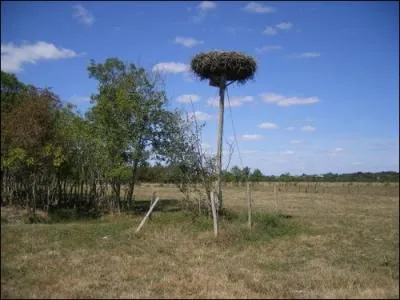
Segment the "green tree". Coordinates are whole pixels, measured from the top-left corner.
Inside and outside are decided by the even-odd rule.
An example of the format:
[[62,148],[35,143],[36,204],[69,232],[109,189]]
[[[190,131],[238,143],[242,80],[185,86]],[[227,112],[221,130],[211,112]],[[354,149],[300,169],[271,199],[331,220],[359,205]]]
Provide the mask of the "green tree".
[[242,173],[242,181],[246,181],[250,176],[251,172],[250,168],[247,166],[243,168]]
[[255,169],[251,175],[250,178],[251,181],[255,182],[259,182],[263,180],[264,176],[260,170],[259,169]]
[[128,165],[131,171],[128,195],[128,202],[132,201],[138,168],[145,163],[150,156],[162,145],[165,138],[165,134],[168,130],[169,114],[166,109],[167,99],[164,91],[161,87],[159,79],[154,77],[142,68],[137,67],[133,64],[125,64],[116,58],[109,58],[102,64],[97,64],[92,60],[88,68],[90,78],[96,79],[99,83],[98,93],[92,96],[92,100],[96,104],[88,114],[89,118],[93,123],[98,134],[103,137],[108,149],[110,161],[110,170],[108,174],[111,180],[114,193],[119,203],[120,197],[121,178],[124,166]]
[[[16,181],[23,182],[24,191],[26,196],[25,203],[31,210],[34,216],[36,211],[39,189],[46,180],[47,174],[56,160],[61,158],[60,150],[55,146],[55,125],[57,121],[60,102],[57,96],[48,89],[43,90],[26,86],[21,83],[13,76],[6,75],[6,79],[2,83],[2,95],[1,128],[2,132],[1,145],[2,151],[1,155],[2,161],[2,165],[1,163],[3,191],[8,189],[16,184],[10,184],[10,181]],[[9,193],[5,193],[6,200],[9,198]]]
[[231,168],[231,171],[230,171],[234,178],[234,182],[237,184],[239,184],[240,181],[242,181],[242,173],[239,167],[237,166],[235,166]]

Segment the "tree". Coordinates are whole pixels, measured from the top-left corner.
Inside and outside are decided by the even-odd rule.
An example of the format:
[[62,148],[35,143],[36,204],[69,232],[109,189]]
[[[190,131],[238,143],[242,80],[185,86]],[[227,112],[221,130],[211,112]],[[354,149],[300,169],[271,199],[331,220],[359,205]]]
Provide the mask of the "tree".
[[263,180],[264,176],[260,170],[259,169],[255,169],[251,175],[250,178],[251,181],[255,182],[259,182]]
[[88,68],[90,77],[99,81],[99,92],[91,97],[96,104],[88,115],[98,134],[104,138],[109,154],[111,168],[108,174],[112,182],[112,186],[118,203],[120,199],[121,176],[126,164],[131,168],[130,182],[127,198],[131,204],[138,169],[155,151],[154,145],[160,145],[164,137],[169,119],[166,109],[167,99],[165,93],[160,86],[160,82],[158,78],[153,77],[142,68],[138,68],[133,64],[125,64],[116,58],[109,58],[102,64],[97,64],[92,60]]
[[238,184],[239,184],[239,183],[242,179],[242,173],[239,167],[237,166],[235,166],[231,168],[231,172],[234,178],[235,183]]
[[242,181],[246,181],[249,177],[251,172],[250,168],[247,166],[243,168],[242,173]]
[[[18,81],[14,75],[6,74],[1,75],[5,75],[5,79],[2,78],[2,92],[1,121],[2,137],[1,141],[2,157],[2,178],[3,190],[10,190],[10,186],[16,186],[9,181],[21,181],[26,195],[25,200],[26,206],[31,208],[32,215],[35,215],[38,197],[37,196],[39,185],[46,181],[47,174],[52,167],[56,158],[60,159],[60,154],[59,150],[55,145],[55,125],[57,121],[60,102],[57,96],[48,89],[41,90],[30,86],[26,86]],[[9,194],[7,191],[4,196],[9,199]]]

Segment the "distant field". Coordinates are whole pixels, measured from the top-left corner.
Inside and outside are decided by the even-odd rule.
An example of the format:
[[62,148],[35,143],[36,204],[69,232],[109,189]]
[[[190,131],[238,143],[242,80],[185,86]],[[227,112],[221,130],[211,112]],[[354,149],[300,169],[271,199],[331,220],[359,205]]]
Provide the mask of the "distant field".
[[275,198],[274,183],[260,183],[253,187],[254,228],[250,233],[246,227],[245,186],[227,185],[224,189],[224,203],[231,213],[221,221],[220,235],[216,241],[213,237],[211,219],[196,217],[175,209],[182,196],[174,185],[142,184],[137,188],[136,199],[149,201],[153,191],[165,200],[137,236],[134,232],[143,215],[116,215],[97,220],[78,221],[49,224],[23,224],[19,209],[1,208],[2,227],[1,236],[1,298],[399,298],[399,184],[333,183],[277,183]]

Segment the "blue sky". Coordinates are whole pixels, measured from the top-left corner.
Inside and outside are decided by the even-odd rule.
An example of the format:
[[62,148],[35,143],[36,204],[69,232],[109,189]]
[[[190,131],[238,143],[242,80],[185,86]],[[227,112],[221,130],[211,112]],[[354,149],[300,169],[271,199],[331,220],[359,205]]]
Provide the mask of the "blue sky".
[[[65,101],[74,102],[83,113],[90,105],[87,98],[96,91],[96,82],[88,78],[87,69],[90,59],[101,62],[110,57],[117,57],[124,61],[138,64],[150,70],[161,72],[172,109],[177,107],[195,115],[207,124],[203,132],[204,148],[212,154],[216,144],[217,108],[212,105],[218,91],[206,82],[197,80],[187,69],[191,58],[200,51],[221,50],[241,51],[253,56],[259,64],[255,79],[242,86],[231,85],[228,90],[236,133],[243,164],[253,168],[259,168],[265,174],[280,174],[286,172],[293,174],[312,173],[399,170],[399,6],[397,2],[281,2],[18,2],[3,2],[1,20],[1,69],[16,74],[21,81],[43,87],[48,86]],[[224,133],[226,151],[233,135],[230,111],[226,106]],[[236,149],[229,166],[241,164]],[[194,111],[190,103],[185,103],[189,98],[193,101]],[[225,154],[225,168],[228,162]]]

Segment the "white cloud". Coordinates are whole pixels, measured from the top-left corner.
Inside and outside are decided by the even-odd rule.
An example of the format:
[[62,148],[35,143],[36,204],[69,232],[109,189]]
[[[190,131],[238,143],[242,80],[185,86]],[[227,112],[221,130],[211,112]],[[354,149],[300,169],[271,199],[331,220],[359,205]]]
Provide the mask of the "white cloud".
[[278,34],[278,28],[279,30],[283,30],[287,31],[290,30],[293,26],[294,25],[290,22],[283,22],[273,26],[267,26],[263,32],[263,34],[272,36]]
[[294,152],[290,150],[286,150],[288,151],[284,151],[283,154],[286,155],[290,155],[294,154]]
[[204,121],[212,119],[212,115],[209,114],[204,112],[198,111],[197,111],[193,113],[189,113],[189,118],[196,118],[197,120]]
[[274,123],[264,122],[266,123],[262,123],[258,125],[259,128],[266,129],[278,129],[279,127]]
[[296,129],[297,128],[293,126],[289,126],[288,128],[287,126],[287,130],[292,131]]
[[300,97],[293,97],[289,98],[285,98],[284,100],[278,102],[278,106],[287,107],[287,106],[298,105],[306,105],[318,103],[320,101],[318,97],[298,98]]
[[290,143],[293,144],[298,144],[303,143],[303,140],[291,140]]
[[308,117],[304,119],[304,122],[313,122],[313,119],[312,119]]
[[199,9],[203,11],[211,10],[216,8],[217,4],[215,2],[211,1],[202,1],[198,6]]
[[217,6],[217,4],[215,2],[211,1],[202,1],[197,7],[197,14],[192,17],[192,21],[196,23],[201,23],[205,18],[207,14],[207,12],[212,10],[216,8]]
[[277,50],[281,50],[282,48],[281,46],[277,45],[267,45],[265,46],[264,46],[260,48],[256,48],[256,51],[260,53],[268,52],[270,51]]
[[310,132],[317,130],[315,129],[317,128],[309,125],[307,125],[300,128],[302,129],[300,130]]
[[266,13],[270,13],[275,12],[275,8],[268,6],[263,5],[256,2],[250,2],[244,7],[242,9],[248,12],[253,13],[257,13],[261,14]]
[[337,152],[341,152],[345,149],[341,148],[335,148],[334,151]]
[[262,98],[263,102],[268,103],[278,103],[283,100],[285,99],[285,97],[281,95],[273,93],[265,93],[260,95]]
[[152,70],[154,71],[152,72],[169,73],[180,73],[189,71],[189,65],[183,63],[171,62],[162,62],[164,63],[159,63],[154,66]]
[[68,102],[76,104],[83,103],[90,103],[90,99],[91,100],[89,96],[79,96],[76,95],[72,96],[69,100],[68,98]]
[[255,99],[251,96],[240,96],[242,97],[238,96],[240,97],[234,97],[231,99],[240,99],[240,101],[245,102],[251,102]]
[[18,72],[22,70],[22,65],[26,63],[34,64],[41,60],[54,60],[75,57],[79,55],[75,51],[68,49],[62,48],[58,48],[53,44],[40,41],[33,44],[28,44],[28,43],[18,46],[11,43],[5,44],[1,44],[1,70],[8,72]]
[[263,102],[273,104],[277,104],[278,106],[285,107],[295,105],[307,105],[314,104],[320,102],[320,99],[317,97],[308,97],[304,98],[300,97],[285,97],[285,96],[274,93],[265,93],[260,95],[262,99]]
[[200,100],[200,96],[195,94],[185,94],[178,97],[177,98],[177,102],[184,103],[198,102]]
[[276,25],[275,27],[276,27],[282,30],[288,30],[292,28],[293,26],[294,25],[290,22],[283,22],[281,23]]
[[320,57],[320,53],[316,52],[305,52],[303,53],[297,54],[293,54],[288,57],[292,58],[313,58]]
[[278,32],[276,28],[269,26],[267,26],[263,32],[263,34],[271,36],[276,35]]
[[190,48],[200,44],[202,44],[205,42],[203,41],[197,40],[193,38],[189,37],[176,37],[175,39],[175,43],[177,44],[181,44],[185,47]]
[[[236,96],[230,98],[230,102],[226,97],[224,102],[225,106],[229,106],[229,101],[230,103],[230,107],[237,107],[241,106],[246,102],[251,102],[255,99],[251,96]],[[219,107],[219,97],[210,97],[207,102],[209,106],[215,107]]]
[[258,134],[244,134],[240,136],[240,139],[243,140],[259,140],[263,139],[263,136]]
[[78,21],[86,25],[91,25],[94,23],[95,19],[92,13],[85,8],[81,5],[74,5],[73,7],[75,11],[74,12],[74,17],[78,19]]

